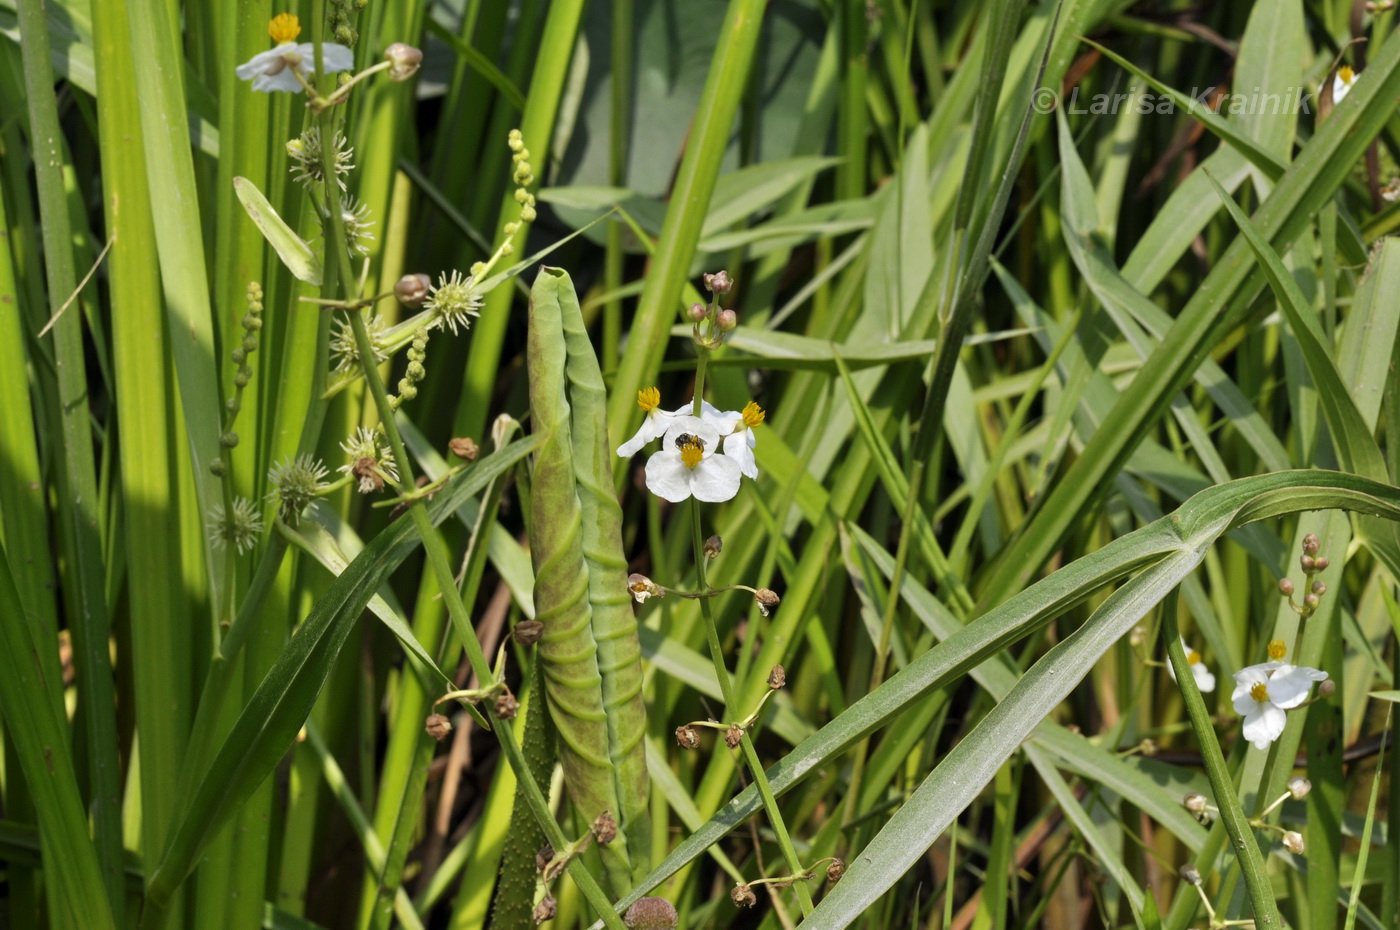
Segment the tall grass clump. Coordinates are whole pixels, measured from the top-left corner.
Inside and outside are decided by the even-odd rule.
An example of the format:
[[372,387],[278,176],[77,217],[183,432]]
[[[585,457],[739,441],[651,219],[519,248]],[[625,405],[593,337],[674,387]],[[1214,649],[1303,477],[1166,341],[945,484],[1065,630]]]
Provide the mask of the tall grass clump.
[[598,0],[207,2],[0,0],[0,927],[105,930],[664,928],[1388,928],[1400,910],[1400,797],[1391,709],[1400,696],[1400,250],[1389,241],[1400,220],[1400,46],[1393,3],[864,0]]

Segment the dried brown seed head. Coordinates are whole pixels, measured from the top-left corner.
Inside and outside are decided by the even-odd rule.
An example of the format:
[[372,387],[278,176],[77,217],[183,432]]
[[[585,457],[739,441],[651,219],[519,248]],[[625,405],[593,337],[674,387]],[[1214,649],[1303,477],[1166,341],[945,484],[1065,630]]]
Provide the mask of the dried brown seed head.
[[536,854],[536,867],[538,872],[544,872],[550,863],[554,859],[555,851],[551,845],[547,844],[539,849]]
[[523,646],[533,645],[539,640],[544,630],[544,624],[536,620],[524,620],[519,622],[514,626],[512,634],[516,642]]
[[736,726],[730,726],[725,733],[725,741],[727,746],[731,749],[737,748],[741,743],[745,732],[740,728]]
[[736,906],[747,908],[753,907],[756,903],[757,899],[750,885],[742,883],[738,883],[731,891],[731,899]]
[[546,894],[544,898],[537,904],[533,911],[532,915],[537,925],[545,922],[553,918],[557,912],[557,903],[555,899],[552,895]]
[[844,860],[835,857],[828,866],[826,873],[827,881],[831,883],[839,881],[845,873],[847,866]]
[[454,437],[449,442],[449,451],[457,457],[467,461],[475,461],[479,454],[479,448],[476,442],[469,437]]
[[635,902],[628,910],[623,918],[625,926],[631,930],[674,930],[678,922],[678,913],[670,901],[660,897],[644,897]]
[[500,719],[507,720],[514,719],[519,709],[519,703],[507,687],[497,697],[494,704],[495,715]]
[[608,810],[605,810],[598,815],[591,828],[597,843],[605,845],[617,837],[618,827],[617,823]]
[[763,615],[768,616],[773,609],[779,604],[781,599],[778,594],[770,589],[764,588],[758,590],[755,595],[756,601]]
[[695,728],[688,725],[683,725],[676,728],[675,734],[678,744],[682,749],[691,750],[697,749],[700,743],[699,735]]
[[785,669],[780,663],[773,666],[767,681],[768,687],[773,690],[777,690],[783,688],[786,682]]
[[448,717],[435,713],[426,718],[425,731],[438,742],[443,741],[453,730],[453,725]]

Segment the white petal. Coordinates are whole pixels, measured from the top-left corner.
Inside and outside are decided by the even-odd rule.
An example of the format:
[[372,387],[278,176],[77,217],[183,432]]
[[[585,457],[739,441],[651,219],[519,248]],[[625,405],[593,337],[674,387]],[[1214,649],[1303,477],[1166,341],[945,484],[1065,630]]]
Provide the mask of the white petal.
[[702,419],[691,416],[673,416],[666,421],[664,448],[673,449],[676,438],[684,434],[693,435],[702,441],[706,457],[714,453],[719,443],[719,434],[712,425]]
[[1173,682],[1177,681],[1175,670],[1173,665],[1169,658],[1168,659],[1165,664],[1169,675]]
[[1284,666],[1275,672],[1268,683],[1270,702],[1283,709],[1295,707],[1306,699],[1313,682],[1326,679],[1326,673],[1303,667]]
[[1276,662],[1269,662],[1245,667],[1233,675],[1235,681],[1247,686],[1259,682],[1267,682],[1269,676],[1273,670],[1279,668],[1281,664]]
[[247,62],[236,67],[236,76],[242,80],[250,80],[256,75],[262,74],[277,67],[286,48],[293,47],[291,43],[284,43],[275,48],[259,53]]
[[277,91],[297,93],[303,90],[302,84],[298,81],[293,68],[288,67],[274,75],[262,74],[255,77],[251,88],[256,91],[267,92]]
[[1343,81],[1340,75],[1334,76],[1333,89],[1333,103],[1338,104],[1349,92],[1351,88],[1351,84]]
[[723,437],[723,449],[725,456],[733,459],[740,467],[742,473],[752,479],[757,481],[758,473],[751,445],[745,441],[745,433],[752,433],[747,430],[742,433],[736,433]]
[[706,456],[691,472],[690,490],[698,500],[709,502],[720,502],[730,500],[738,493],[741,477],[741,469],[735,460],[724,454],[723,456]]
[[629,440],[618,447],[617,454],[622,457],[630,457],[638,451],[645,445],[665,433],[671,419],[671,415],[655,410],[648,412],[636,434]]
[[1198,688],[1202,692],[1213,692],[1216,685],[1216,678],[1203,663],[1196,663],[1190,666]]
[[668,501],[676,503],[686,500],[691,496],[691,470],[684,465],[679,452],[666,448],[653,454],[648,460],[645,468],[646,484],[651,492]]
[[[342,71],[351,70],[354,66],[354,58],[352,50],[342,45],[335,43],[322,43],[324,73],[330,74]],[[314,45],[310,43],[303,43],[299,48],[303,55],[307,68],[314,68]]]
[[1250,694],[1250,686],[1241,684],[1234,689],[1231,699],[1233,707],[1236,713],[1246,717],[1255,712],[1259,705]]
[[1257,704],[1257,709],[1245,717],[1243,731],[1245,738],[1250,740],[1257,749],[1267,749],[1269,745],[1281,735],[1285,727],[1286,715],[1283,711],[1269,703]]

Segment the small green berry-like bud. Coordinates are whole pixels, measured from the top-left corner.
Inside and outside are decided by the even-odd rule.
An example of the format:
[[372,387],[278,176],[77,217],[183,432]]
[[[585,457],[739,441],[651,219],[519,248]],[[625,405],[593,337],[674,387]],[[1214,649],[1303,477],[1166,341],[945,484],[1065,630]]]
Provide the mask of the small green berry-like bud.
[[676,909],[668,900],[658,897],[644,897],[635,902],[627,911],[623,919],[625,926],[630,930],[674,930],[678,923],[678,915]]
[[1308,593],[1303,599],[1303,603],[1305,608],[1311,611],[1316,609],[1320,603],[1320,599],[1316,594]]
[[239,442],[239,436],[234,432],[230,431],[223,434],[220,438],[220,444],[225,448],[233,448],[237,446]]
[[524,206],[521,211],[521,217],[522,221],[527,223],[532,222],[537,218],[537,214],[535,208],[531,206]]
[[1292,596],[1295,590],[1294,583],[1288,578],[1284,578],[1279,581],[1278,586],[1281,594],[1285,596]]
[[1311,588],[1311,592],[1319,597],[1326,593],[1327,588],[1325,583],[1320,580],[1313,582]]
[[246,368],[242,368],[236,374],[234,380],[235,387],[240,388],[245,388],[251,379],[250,371]]
[[1328,568],[1330,564],[1327,558],[1318,556],[1314,561],[1314,565],[1315,571],[1320,573]]
[[1300,565],[1303,571],[1307,574],[1312,574],[1315,570],[1315,561],[1312,556],[1305,554],[1300,557]]
[[420,50],[401,42],[395,42],[386,49],[384,58],[392,63],[389,72],[389,79],[400,82],[406,80],[416,73],[421,65],[423,54]]
[[227,466],[222,458],[211,460],[209,467],[210,473],[216,477],[223,477],[227,471]]
[[231,360],[236,364],[241,365],[246,359],[246,352],[241,348],[235,348],[230,354]]

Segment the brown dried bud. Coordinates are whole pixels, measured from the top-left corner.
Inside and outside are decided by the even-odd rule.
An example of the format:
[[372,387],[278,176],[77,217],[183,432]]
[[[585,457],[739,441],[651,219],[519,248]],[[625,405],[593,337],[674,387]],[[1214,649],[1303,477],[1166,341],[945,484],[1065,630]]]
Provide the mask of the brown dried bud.
[[1318,687],[1318,697],[1323,699],[1331,697],[1336,691],[1337,686],[1334,680],[1328,679],[1320,683]]
[[1280,593],[1285,596],[1292,596],[1295,590],[1294,584],[1290,579],[1285,577],[1279,581],[1278,585]]
[[771,670],[767,681],[768,687],[772,690],[777,690],[783,688],[786,682],[785,669],[781,664],[776,664]]
[[352,467],[352,474],[358,481],[360,493],[367,493],[381,490],[385,484],[379,472],[377,459],[369,456],[365,456],[356,460]]
[[544,630],[544,624],[536,620],[522,620],[514,626],[512,634],[516,642],[523,646],[531,646],[539,640]]
[[1305,844],[1303,836],[1299,833],[1295,831],[1288,831],[1283,834],[1282,842],[1283,846],[1290,852],[1296,855],[1302,855],[1305,851]]
[[833,858],[827,869],[826,874],[827,882],[834,883],[840,880],[846,872],[847,865],[844,860],[837,858]]
[[451,453],[461,459],[471,462],[476,460],[479,454],[479,448],[476,442],[468,437],[455,437],[450,440],[448,446]]
[[555,856],[555,851],[551,845],[547,844],[539,849],[536,854],[536,867],[538,872],[544,872]]
[[637,603],[643,603],[648,597],[664,597],[666,592],[664,588],[656,584],[648,577],[638,573],[631,573],[628,578],[628,588]]
[[713,274],[708,273],[703,276],[703,278],[706,289],[713,293],[722,295],[728,293],[732,287],[732,280],[726,271],[722,270]]
[[741,744],[744,734],[744,730],[736,726],[731,726],[726,730],[724,738],[727,746],[731,749],[735,749]]
[[415,309],[421,307],[429,295],[432,282],[427,274],[418,273],[403,275],[395,285],[395,296],[404,305]]
[[773,609],[779,604],[781,599],[777,593],[767,588],[763,588],[756,592],[755,598],[760,610],[764,616],[768,616]]
[[514,719],[519,709],[519,703],[507,687],[497,697],[494,703],[495,714],[499,719],[508,720]]
[[597,842],[604,845],[608,844],[617,836],[618,826],[616,821],[608,810],[603,810],[592,824],[591,829]]
[[1305,535],[1302,542],[1302,549],[1304,553],[1310,556],[1316,556],[1320,547],[1320,539],[1314,534],[1310,533]]
[[442,742],[453,730],[453,724],[449,718],[441,714],[434,713],[426,718],[425,730],[436,742]]
[[1180,878],[1191,885],[1199,886],[1202,880],[1199,871],[1192,865],[1188,864],[1182,866],[1179,871]]
[[544,898],[535,906],[532,915],[537,925],[549,920],[555,916],[557,911],[557,903],[555,899],[552,895],[546,894]]
[[623,919],[625,926],[630,930],[674,930],[678,923],[678,913],[670,901],[660,897],[644,897],[635,902],[627,911]]
[[756,903],[757,899],[750,885],[743,883],[738,883],[731,891],[731,899],[736,906],[747,908],[753,907]]
[[400,82],[406,80],[419,70],[423,56],[421,50],[401,42],[395,42],[386,49],[384,58],[392,63],[388,74],[391,80]]
[[705,542],[703,548],[704,555],[710,559],[716,558],[720,553],[722,549],[722,540],[720,536],[716,535],[711,535]]
[[682,749],[693,750],[699,747],[700,742],[699,735],[694,727],[687,725],[683,725],[676,728],[675,734],[678,744]]
[[1307,796],[1311,789],[1311,782],[1306,778],[1299,776],[1294,776],[1288,781],[1287,786],[1289,793],[1294,800],[1302,800]]

